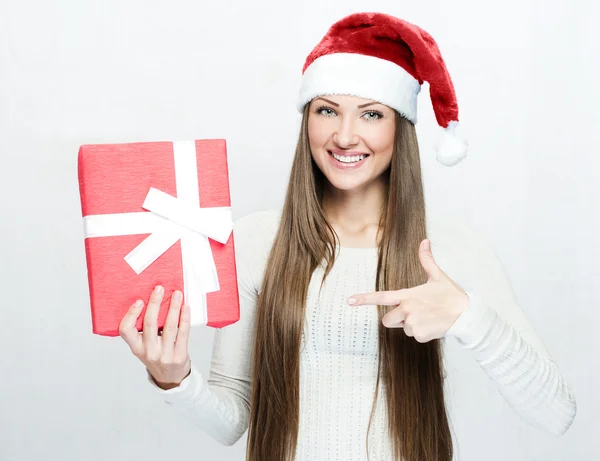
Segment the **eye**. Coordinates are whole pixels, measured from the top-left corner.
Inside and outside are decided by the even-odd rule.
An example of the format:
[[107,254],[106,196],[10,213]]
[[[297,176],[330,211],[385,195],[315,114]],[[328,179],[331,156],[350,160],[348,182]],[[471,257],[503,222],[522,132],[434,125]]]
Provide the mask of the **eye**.
[[[327,106],[321,106],[316,109],[315,113],[322,115],[328,116],[332,113],[331,112],[335,112],[333,109]],[[326,111],[331,111],[330,113],[323,113],[324,109]]]
[[377,116],[377,118],[368,118],[369,121],[373,120],[377,120],[383,118],[383,114],[377,111],[369,111],[364,114],[367,115],[369,114]]

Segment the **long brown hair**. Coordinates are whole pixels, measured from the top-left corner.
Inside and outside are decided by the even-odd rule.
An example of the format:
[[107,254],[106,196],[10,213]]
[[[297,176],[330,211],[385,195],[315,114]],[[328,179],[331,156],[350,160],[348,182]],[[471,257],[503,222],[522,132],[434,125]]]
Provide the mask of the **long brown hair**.
[[[300,349],[309,281],[314,270],[325,261],[324,282],[335,260],[337,236],[325,217],[321,204],[326,179],[312,158],[308,137],[309,102],[305,107],[299,136],[280,222],[267,262],[257,306],[252,369],[252,391],[246,461],[293,461],[297,445],[299,424]],[[389,435],[393,445],[394,459],[401,461],[451,461],[453,449],[450,429],[446,411],[443,385],[444,377],[440,339],[421,343],[405,334],[402,328],[385,328],[380,320],[392,307],[378,305],[379,323],[379,360],[377,381],[369,427],[372,423],[381,378],[389,416]],[[425,207],[418,144],[414,125],[396,112],[394,149],[391,164],[384,174],[388,190],[381,212],[376,283],[377,290],[395,290],[425,284],[427,276],[418,258],[418,246],[427,237]]]

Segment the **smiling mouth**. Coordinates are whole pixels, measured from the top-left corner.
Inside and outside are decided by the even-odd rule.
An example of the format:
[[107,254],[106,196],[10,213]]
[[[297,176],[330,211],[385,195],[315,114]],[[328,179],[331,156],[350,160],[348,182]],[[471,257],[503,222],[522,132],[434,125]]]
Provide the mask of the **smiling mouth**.
[[364,154],[349,156],[343,156],[336,154],[335,154],[331,151],[327,150],[328,154],[338,161],[340,163],[349,165],[356,164],[367,158],[371,154]]

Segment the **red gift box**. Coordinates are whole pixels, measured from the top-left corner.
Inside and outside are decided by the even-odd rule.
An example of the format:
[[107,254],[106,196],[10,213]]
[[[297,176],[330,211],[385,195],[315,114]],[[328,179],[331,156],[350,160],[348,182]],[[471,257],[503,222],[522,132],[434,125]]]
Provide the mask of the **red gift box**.
[[[239,301],[233,239],[226,143],[222,138],[191,141],[82,145],[78,155],[78,173],[84,228],[86,257],[90,295],[93,333],[106,336],[118,336],[119,323],[133,303],[140,298],[147,304],[150,293],[158,283],[166,289],[158,318],[159,329],[164,326],[173,290],[184,292],[184,301],[191,307],[191,325],[203,325],[220,328],[239,320]],[[145,308],[136,323],[138,331],[142,331]]]

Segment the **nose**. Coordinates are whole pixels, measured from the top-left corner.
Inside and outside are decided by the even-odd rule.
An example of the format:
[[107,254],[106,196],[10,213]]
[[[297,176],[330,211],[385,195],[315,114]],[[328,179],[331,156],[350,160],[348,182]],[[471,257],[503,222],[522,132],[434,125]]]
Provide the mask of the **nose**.
[[359,137],[356,131],[353,121],[350,116],[345,118],[340,118],[340,122],[337,128],[333,134],[333,141],[341,148],[347,148],[359,143]]

